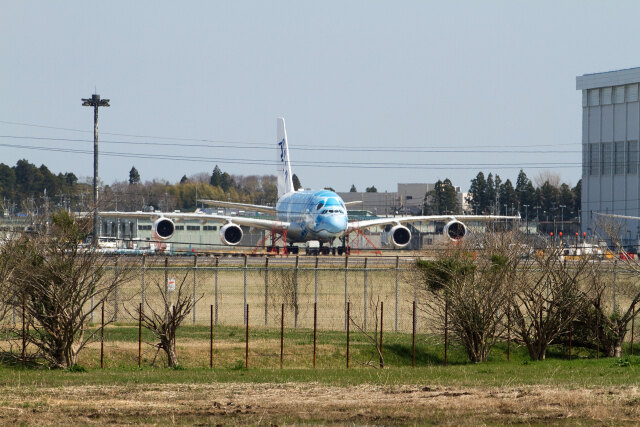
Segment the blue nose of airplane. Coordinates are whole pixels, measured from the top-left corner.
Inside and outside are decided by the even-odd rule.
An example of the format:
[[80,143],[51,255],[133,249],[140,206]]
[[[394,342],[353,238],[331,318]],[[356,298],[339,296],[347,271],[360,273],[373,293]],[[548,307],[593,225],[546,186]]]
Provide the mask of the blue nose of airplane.
[[326,230],[331,233],[339,233],[345,230],[347,225],[347,220],[346,216],[338,215],[330,216],[324,219],[324,223]]

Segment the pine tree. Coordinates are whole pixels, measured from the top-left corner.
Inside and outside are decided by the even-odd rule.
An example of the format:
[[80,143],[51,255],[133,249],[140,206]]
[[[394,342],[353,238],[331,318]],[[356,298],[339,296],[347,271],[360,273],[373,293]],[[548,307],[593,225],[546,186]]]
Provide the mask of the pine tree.
[[226,172],[224,172],[221,176],[220,182],[220,186],[224,192],[226,192],[235,185],[235,183],[232,177]]
[[139,184],[141,179],[139,173],[135,167],[133,165],[129,173],[129,184],[133,185],[135,184]]
[[296,174],[293,174],[292,179],[292,181],[294,188],[295,191],[298,191],[302,186],[299,179]]
[[460,209],[455,188],[450,180],[448,178],[443,181],[439,180],[434,184],[434,189],[425,194],[425,214],[454,214],[458,213]]
[[350,192],[357,192],[356,186],[353,183],[350,189]]
[[505,211],[505,215],[509,214],[510,210],[518,208],[518,200],[516,192],[510,180],[508,179],[501,186],[499,192],[499,202],[501,208],[506,206]]
[[222,184],[222,176],[223,174],[220,168],[216,165],[213,171],[210,179],[210,183],[211,185],[220,187]]
[[468,192],[472,194],[467,200],[470,204],[473,212],[479,214],[485,213],[487,209],[488,205],[487,183],[484,176],[483,172],[479,172],[475,178],[471,180],[471,185]]

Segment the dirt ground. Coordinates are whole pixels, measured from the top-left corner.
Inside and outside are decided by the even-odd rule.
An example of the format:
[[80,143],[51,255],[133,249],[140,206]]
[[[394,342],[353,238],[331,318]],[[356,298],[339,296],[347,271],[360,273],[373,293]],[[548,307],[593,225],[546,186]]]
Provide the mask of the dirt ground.
[[227,383],[206,385],[182,384],[158,385],[150,384],[111,386],[71,386],[48,388],[34,386],[18,387],[0,387],[0,424],[35,424],[39,425],[84,424],[102,424],[123,425],[132,423],[149,425],[168,424],[244,425],[333,424],[374,424],[379,425],[406,424],[483,425],[521,423],[527,425],[615,425],[640,423],[640,393],[637,387],[578,389],[533,386],[506,388],[457,388],[421,386],[382,386],[364,385],[348,387],[331,387],[315,384],[262,384]]

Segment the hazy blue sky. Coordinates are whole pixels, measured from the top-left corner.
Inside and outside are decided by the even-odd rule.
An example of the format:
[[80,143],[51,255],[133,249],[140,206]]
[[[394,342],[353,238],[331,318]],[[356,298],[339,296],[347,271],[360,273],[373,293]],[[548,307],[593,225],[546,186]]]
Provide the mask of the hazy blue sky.
[[[639,1],[572,1],[397,1],[393,2],[351,1],[198,2],[126,1],[91,2],[5,1],[0,14],[0,162],[12,165],[21,157],[57,172],[72,171],[81,177],[92,176],[92,109],[81,106],[80,98],[89,97],[95,90],[112,104],[100,112],[101,177],[105,183],[126,179],[133,164],[145,181],[154,178],[175,181],[184,175],[211,171],[216,164],[233,174],[267,174],[274,173],[276,116],[286,118],[293,168],[305,187],[332,187],[340,191],[374,185],[380,190],[395,191],[397,182],[430,182],[448,177],[465,190],[478,171],[495,172],[514,181],[520,166],[532,177],[544,169],[554,170],[573,185],[580,177],[581,95],[575,88],[576,75],[640,66],[637,53]],[[6,121],[71,129],[65,130],[10,124]],[[43,150],[34,147],[79,150],[86,154]],[[123,157],[123,153],[142,156],[161,155],[162,159]],[[313,147],[333,147],[337,150],[313,151]],[[367,168],[386,163],[392,168]],[[396,151],[362,151],[366,148]]]

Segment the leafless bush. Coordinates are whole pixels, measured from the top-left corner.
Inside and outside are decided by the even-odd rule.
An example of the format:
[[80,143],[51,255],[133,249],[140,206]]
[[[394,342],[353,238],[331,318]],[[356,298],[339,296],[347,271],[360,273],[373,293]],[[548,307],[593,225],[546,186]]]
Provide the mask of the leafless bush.
[[590,304],[588,296],[593,270],[592,257],[585,255],[568,263],[564,258],[558,246],[551,244],[547,247],[540,249],[526,263],[522,263],[513,282],[514,296],[511,307],[514,332],[518,340],[526,346],[532,360],[545,360],[547,347],[568,331],[572,323]]
[[[593,311],[584,312],[591,317],[584,319],[584,324],[592,329],[592,334],[596,336],[605,354],[615,357],[622,357],[622,345],[627,334],[632,320],[640,311],[640,287],[636,282],[623,286],[618,283],[616,276],[618,272],[625,272],[640,276],[640,259],[628,253],[622,242],[623,222],[617,218],[607,217],[600,217],[596,222],[601,238],[609,240],[616,251],[615,258],[601,263],[603,265],[593,275],[599,279],[594,280],[590,297]],[[604,301],[606,296],[612,296],[613,304],[608,304]]]
[[418,260],[416,264],[420,279],[418,287],[421,294],[419,308],[428,316],[436,321],[440,330],[444,330],[446,317],[448,322],[448,326],[453,335],[464,347],[470,360],[474,362],[486,361],[491,349],[501,335],[506,309],[513,297],[511,290],[511,283],[522,260],[520,242],[509,233],[489,233],[475,243],[455,244],[440,252],[435,260]]
[[374,330],[365,330],[364,327],[360,321],[350,314],[349,320],[359,333],[363,335],[374,351],[371,355],[378,359],[378,362],[375,362],[374,357],[370,357],[368,361],[362,362],[364,365],[374,367],[378,366],[383,369],[384,365],[384,359],[382,351],[382,345],[379,334],[379,319],[378,311],[382,306],[379,296],[374,303],[373,296],[371,296],[368,302],[370,310],[373,314],[374,318]]
[[191,312],[194,306],[204,295],[202,295],[195,301],[188,288],[185,284],[187,277],[189,273],[187,271],[176,290],[170,290],[167,285],[156,281],[155,285],[162,300],[162,306],[158,309],[156,308],[147,301],[140,314],[139,308],[135,311],[139,317],[141,315],[142,325],[153,333],[154,336],[158,341],[154,346],[163,351],[167,358],[167,363],[169,367],[179,367],[178,356],[176,350],[176,331]]
[[23,234],[6,248],[11,270],[9,300],[11,306],[19,309],[23,306],[27,325],[27,332],[19,332],[25,340],[37,348],[39,357],[45,360],[52,367],[67,368],[77,363],[79,353],[94,336],[88,332],[88,325],[91,314],[97,306],[107,299],[117,286],[129,280],[133,270],[124,265],[108,274],[107,265],[112,262],[101,254],[82,246],[82,241],[92,229],[90,221],[74,218],[62,210],[53,215],[50,229]]

